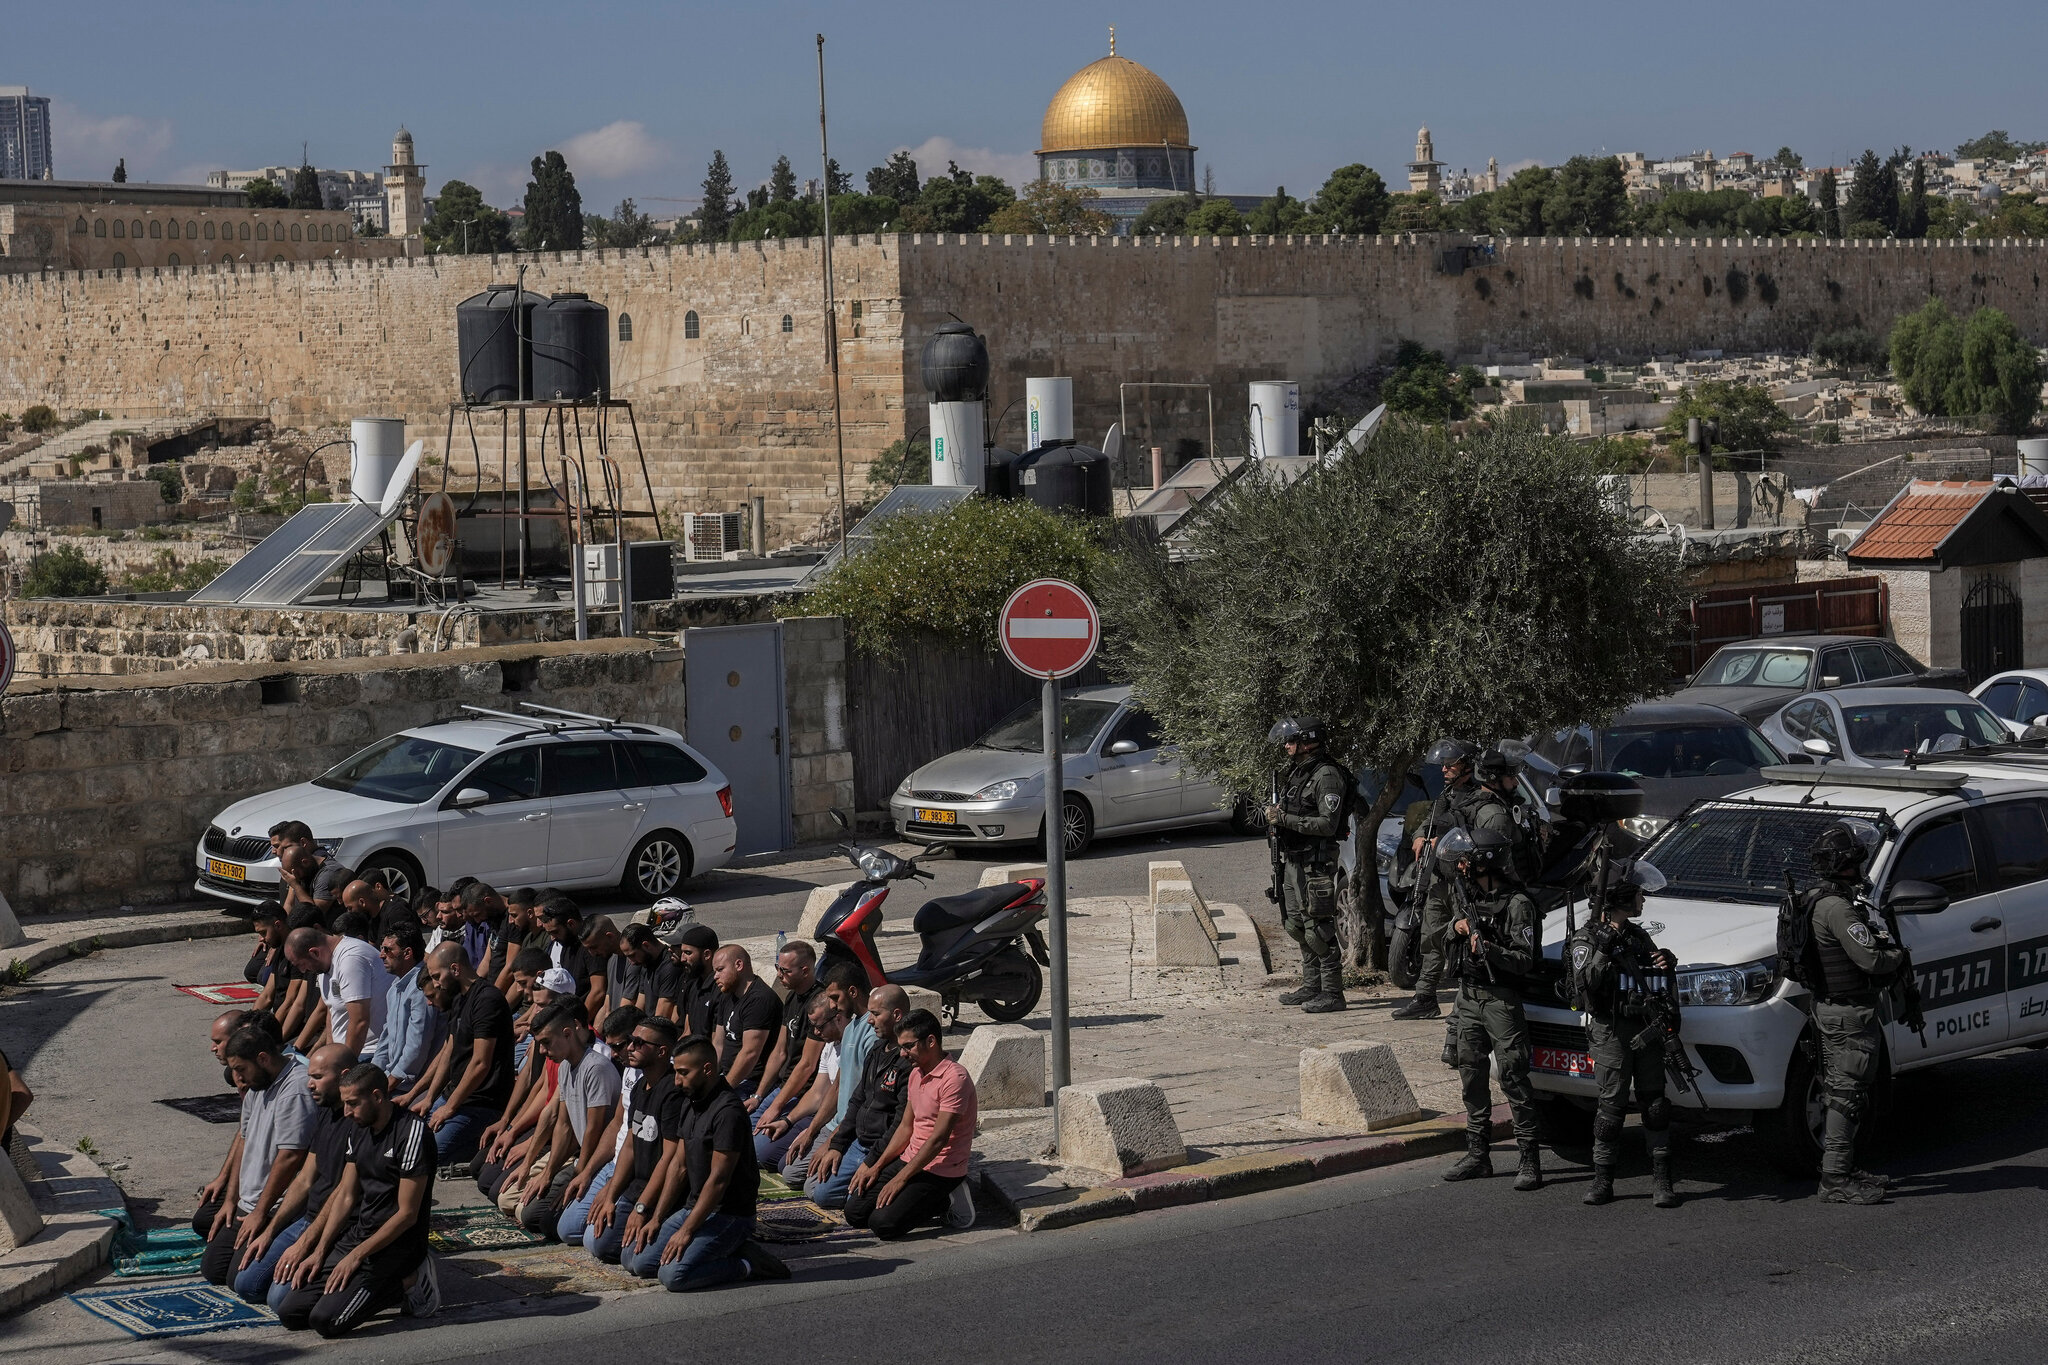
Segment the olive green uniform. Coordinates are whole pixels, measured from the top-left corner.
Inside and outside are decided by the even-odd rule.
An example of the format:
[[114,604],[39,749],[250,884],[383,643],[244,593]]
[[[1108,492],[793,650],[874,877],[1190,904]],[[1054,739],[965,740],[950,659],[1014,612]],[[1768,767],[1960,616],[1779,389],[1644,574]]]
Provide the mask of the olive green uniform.
[[1339,860],[1338,842],[1343,835],[1349,794],[1344,770],[1318,752],[1300,756],[1278,775],[1278,814],[1273,823],[1282,859],[1282,904],[1284,932],[1301,948],[1303,987],[1320,984],[1322,993],[1342,995],[1342,965],[1336,929],[1337,910],[1335,881]]
[[[1454,829],[1494,830],[1514,839],[1516,832],[1512,816],[1498,794],[1475,783],[1445,788],[1430,811],[1425,836],[1434,840]],[[1416,996],[1434,998],[1445,968],[1444,944],[1452,916],[1451,878],[1456,874],[1448,867],[1437,870],[1433,876],[1425,865],[1421,883],[1429,887],[1420,916],[1421,959],[1415,986]],[[1434,848],[1425,848],[1423,858],[1434,860]]]
[[1617,1142],[1622,1134],[1631,1086],[1641,1107],[1646,1143],[1653,1155],[1667,1146],[1671,1107],[1666,1092],[1666,1062],[1661,1038],[1643,1038],[1650,1016],[1644,1004],[1659,974],[1652,961],[1657,948],[1647,933],[1633,922],[1617,927],[1596,921],[1580,929],[1569,946],[1578,992],[1573,1007],[1585,1013],[1598,1095],[1593,1131],[1594,1165],[1612,1168],[1618,1164]]
[[1880,993],[1902,966],[1903,954],[1883,923],[1845,888],[1831,883],[1815,897],[1811,911],[1811,941],[1823,978],[1816,995],[1814,1016],[1821,1043],[1825,1120],[1822,1162],[1823,1177],[1846,1177],[1853,1174],[1855,1137],[1866,1114],[1870,1090],[1876,1079],[1882,1042],[1878,1008]]
[[1529,1084],[1530,1046],[1523,1001],[1526,978],[1536,960],[1537,917],[1532,900],[1518,890],[1505,888],[1486,893],[1473,892],[1462,911],[1483,926],[1483,955],[1475,959],[1466,940],[1447,924],[1438,950],[1446,957],[1448,973],[1460,983],[1453,1020],[1458,1046],[1458,1059],[1469,1134],[1489,1134],[1492,1102],[1489,1080],[1489,1055],[1498,1065],[1500,1087],[1509,1102],[1517,1144],[1534,1146],[1537,1126],[1533,1092]]

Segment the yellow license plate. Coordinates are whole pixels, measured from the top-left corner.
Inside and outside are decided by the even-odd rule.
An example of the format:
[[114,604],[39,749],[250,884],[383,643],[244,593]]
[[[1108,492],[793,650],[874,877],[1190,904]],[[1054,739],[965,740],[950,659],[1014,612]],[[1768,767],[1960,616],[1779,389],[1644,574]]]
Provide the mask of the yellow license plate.
[[236,881],[246,881],[246,868],[240,864],[208,858],[208,870],[210,875]]
[[914,811],[915,818],[918,822],[950,825],[957,824],[957,813],[949,810],[919,808]]

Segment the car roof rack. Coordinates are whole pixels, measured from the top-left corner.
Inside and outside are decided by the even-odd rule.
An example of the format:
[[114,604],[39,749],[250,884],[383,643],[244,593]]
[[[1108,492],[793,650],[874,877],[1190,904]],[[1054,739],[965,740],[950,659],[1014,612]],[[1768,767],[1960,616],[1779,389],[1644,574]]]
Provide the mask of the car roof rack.
[[470,704],[463,704],[460,709],[472,714],[510,721],[525,728],[524,734],[544,731],[555,734],[565,727],[558,722],[550,722],[516,714]]
[[1930,771],[1925,768],[1890,767],[1864,768],[1845,765],[1766,765],[1759,774],[1770,782],[1814,786],[1841,786],[1935,793],[1948,793],[1963,787],[1970,779],[1970,774],[1950,771]]
[[571,711],[529,702],[520,702],[522,709],[538,713],[589,722],[607,730],[620,726],[622,722],[616,718],[609,718]]

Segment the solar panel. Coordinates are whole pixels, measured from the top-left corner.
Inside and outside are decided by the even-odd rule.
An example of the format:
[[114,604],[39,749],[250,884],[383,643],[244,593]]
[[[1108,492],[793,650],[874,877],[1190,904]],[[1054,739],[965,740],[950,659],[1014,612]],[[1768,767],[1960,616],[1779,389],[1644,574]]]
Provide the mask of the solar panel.
[[[901,485],[894,488],[851,529],[847,541],[847,554],[858,554],[870,547],[879,524],[904,511],[936,512],[943,511],[975,494],[977,490],[968,486]],[[813,582],[831,571],[839,561],[839,549],[836,545],[804,576],[803,583]]]
[[197,603],[288,606],[303,600],[382,530],[388,521],[378,508],[352,501],[309,505],[297,513],[212,582],[187,599]]

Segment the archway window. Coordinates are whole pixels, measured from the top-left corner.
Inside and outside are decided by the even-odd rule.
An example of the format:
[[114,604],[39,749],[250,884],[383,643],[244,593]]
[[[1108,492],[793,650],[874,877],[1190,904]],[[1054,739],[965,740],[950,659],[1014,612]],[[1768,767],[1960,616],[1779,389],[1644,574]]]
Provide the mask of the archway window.
[[240,240],[247,241],[250,239],[251,231],[251,225],[247,222],[243,222],[240,226],[239,234]]
[[785,314],[781,320],[781,331],[786,334],[793,333],[793,319],[791,315]]
[[296,241],[301,240],[301,229],[299,224],[293,223],[290,228],[290,234],[291,240]]
[[205,225],[205,238],[208,240],[215,240],[216,236],[216,226],[210,219]]
[[684,322],[684,333],[685,339],[698,339],[700,334],[700,326],[698,314],[694,310],[686,311]]
[[282,263],[286,262],[287,258],[284,254],[280,253],[273,256],[273,263]]
[[76,221],[74,228],[74,234],[86,234],[89,230],[87,221],[82,214]]
[[269,240],[269,230],[267,224],[259,222],[256,226],[256,240],[265,241]]
[[188,220],[185,225],[185,238],[194,240],[198,239],[199,235],[198,224],[194,221]]
[[175,240],[180,238],[180,224],[175,220],[168,220],[166,224],[166,234],[168,238]]
[[124,253],[119,252],[115,252],[113,256],[113,266],[117,269],[124,268],[126,264]]
[[322,225],[321,230],[321,240],[326,241],[333,241],[333,230],[332,225]]
[[143,237],[144,233],[144,226],[141,220],[133,220],[131,227],[131,236],[138,239]]
[[94,235],[98,237],[103,238],[107,236],[107,220],[101,219],[94,222]]
[[149,224],[149,232],[151,237],[157,239],[161,239],[163,235],[162,224],[161,220],[151,220]]
[[126,232],[125,221],[116,219],[113,223],[114,230],[113,235],[117,238],[125,238]]
[[170,252],[168,258],[168,265],[172,267],[177,267],[181,264],[180,255],[176,252]]
[[622,342],[630,342],[633,338],[633,326],[630,314],[622,312],[619,317],[618,324],[618,339]]

